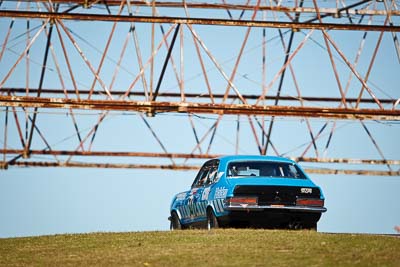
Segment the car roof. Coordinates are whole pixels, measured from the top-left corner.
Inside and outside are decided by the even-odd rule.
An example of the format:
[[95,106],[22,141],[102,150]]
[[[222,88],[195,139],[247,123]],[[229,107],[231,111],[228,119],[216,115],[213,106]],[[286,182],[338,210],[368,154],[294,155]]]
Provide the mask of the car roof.
[[222,164],[226,164],[232,161],[263,161],[278,162],[295,163],[294,161],[287,158],[281,157],[270,156],[252,155],[233,155],[229,156],[223,156],[218,158]]

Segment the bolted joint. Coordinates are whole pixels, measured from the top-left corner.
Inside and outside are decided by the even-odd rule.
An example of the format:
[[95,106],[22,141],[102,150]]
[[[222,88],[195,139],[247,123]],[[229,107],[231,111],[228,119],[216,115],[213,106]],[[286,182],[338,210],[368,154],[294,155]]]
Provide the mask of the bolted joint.
[[332,17],[336,19],[338,19],[342,17],[341,13],[339,12],[337,12],[333,14]]
[[400,103],[400,97],[394,104],[392,109],[395,110],[396,108]]
[[151,117],[149,118],[155,117],[156,113],[155,114],[154,110],[150,110],[152,111],[148,111],[145,113],[146,117]]
[[22,158],[25,159],[29,159],[30,157],[30,151],[24,150],[22,154]]
[[7,170],[8,168],[8,162],[0,162],[0,170]]
[[90,8],[91,4],[90,5],[89,0],[84,0],[83,7],[84,8],[86,8],[84,9]]

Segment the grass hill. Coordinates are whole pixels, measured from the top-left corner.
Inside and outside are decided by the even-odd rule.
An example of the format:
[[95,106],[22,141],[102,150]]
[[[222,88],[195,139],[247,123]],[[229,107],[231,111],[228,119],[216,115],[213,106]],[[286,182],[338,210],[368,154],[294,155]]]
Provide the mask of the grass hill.
[[400,266],[400,238],[393,236],[318,233],[313,231],[252,230],[248,229],[220,229],[211,231],[203,230],[191,230],[166,232],[101,233],[47,236],[20,238],[0,239],[0,266],[175,266],[189,266],[193,267],[204,266],[336,266]]

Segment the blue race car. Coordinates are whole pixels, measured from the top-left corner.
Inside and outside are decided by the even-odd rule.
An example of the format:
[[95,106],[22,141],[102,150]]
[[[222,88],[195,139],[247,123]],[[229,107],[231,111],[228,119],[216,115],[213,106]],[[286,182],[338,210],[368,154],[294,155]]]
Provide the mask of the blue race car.
[[170,209],[171,214],[169,218],[172,230],[193,227],[215,228],[227,226],[238,227],[250,227],[304,229],[315,229],[322,213],[328,211],[324,206],[324,196],[321,189],[313,183],[300,167],[293,161],[285,158],[264,156],[226,156],[207,161],[202,167],[195,178],[190,190],[174,196]]

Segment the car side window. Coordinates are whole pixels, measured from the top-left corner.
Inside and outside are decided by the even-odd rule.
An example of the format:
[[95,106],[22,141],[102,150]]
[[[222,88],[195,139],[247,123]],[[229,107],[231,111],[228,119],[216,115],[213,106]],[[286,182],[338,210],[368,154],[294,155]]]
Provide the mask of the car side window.
[[210,168],[208,165],[201,174],[197,183],[197,187],[203,186],[207,184],[208,176],[209,176]]
[[209,185],[217,182],[218,180],[218,174],[219,160],[215,160],[211,162],[210,169],[209,171],[206,185]]
[[198,173],[192,185],[192,187],[197,187],[201,186],[204,182],[204,180],[207,176],[209,171],[209,165],[206,163],[205,163]]
[[208,175],[208,184],[211,184],[215,182],[217,178],[218,168],[218,166],[212,166]]
[[217,178],[218,168],[219,161],[215,160],[205,163],[203,166],[200,170],[195,179],[192,185],[192,187],[197,187],[206,186],[216,182]]

